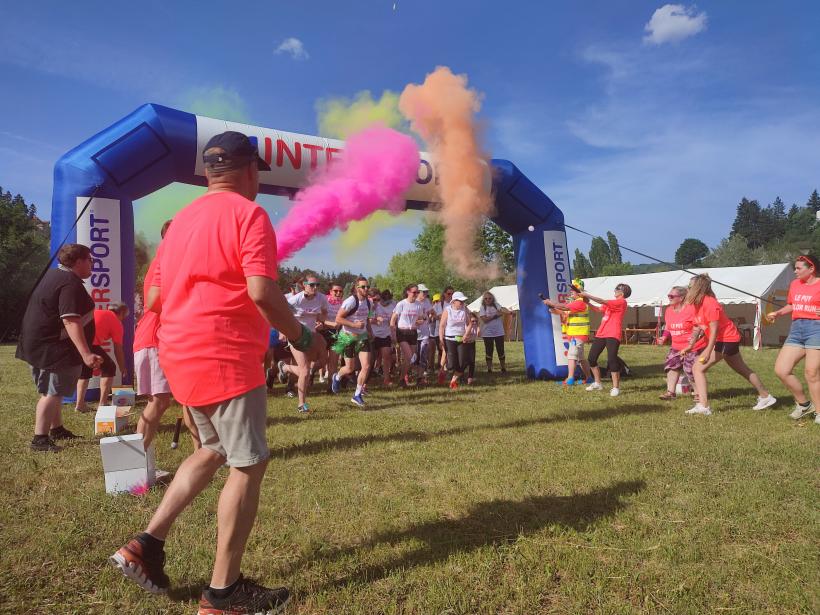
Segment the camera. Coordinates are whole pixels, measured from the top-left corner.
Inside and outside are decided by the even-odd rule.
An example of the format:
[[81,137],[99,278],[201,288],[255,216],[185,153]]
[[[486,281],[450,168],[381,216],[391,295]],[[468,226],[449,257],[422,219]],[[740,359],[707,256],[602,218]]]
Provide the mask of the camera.
[[547,298],[543,293],[539,292],[538,295],[538,297],[542,300],[546,300]]

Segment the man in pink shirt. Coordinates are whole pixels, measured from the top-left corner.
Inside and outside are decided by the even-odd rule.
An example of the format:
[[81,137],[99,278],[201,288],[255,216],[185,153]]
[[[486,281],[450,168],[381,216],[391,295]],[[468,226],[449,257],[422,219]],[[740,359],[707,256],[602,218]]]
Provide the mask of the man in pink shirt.
[[111,563],[149,592],[162,593],[170,583],[164,571],[164,542],[175,519],[208,484],[216,471],[226,462],[232,468],[219,498],[216,554],[210,584],[202,593],[199,612],[224,613],[278,612],[290,598],[287,588],[268,589],[243,577],[239,571],[246,543],[256,516],[260,490],[269,455],[265,436],[267,407],[263,363],[270,326],[285,334],[293,346],[315,361],[325,349],[324,340],[297,321],[278,286],[275,236],[267,213],[253,201],[258,193],[259,169],[271,169],[258,155],[257,147],[243,134],[230,131],[211,138],[203,153],[209,190],[177,214],[157,253],[153,283],[145,303],[160,314],[159,359],[175,398],[190,408],[203,445],[182,463],[146,530],[112,555]]

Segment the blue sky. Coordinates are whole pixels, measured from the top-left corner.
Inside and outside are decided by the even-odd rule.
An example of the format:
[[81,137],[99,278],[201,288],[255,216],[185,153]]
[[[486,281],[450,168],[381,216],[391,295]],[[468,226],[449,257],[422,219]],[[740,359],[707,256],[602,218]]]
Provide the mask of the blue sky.
[[[367,0],[284,2],[209,3],[144,1],[137,4],[113,1],[9,3],[0,11],[0,147],[0,185],[36,203],[43,218],[49,215],[53,164],[61,154],[147,101],[312,135],[317,131],[316,101],[331,97],[352,97],[362,90],[400,92],[407,83],[418,83],[439,64],[468,75],[471,85],[485,94],[481,115],[487,146],[494,157],[512,160],[562,208],[568,223],[596,233],[615,232],[623,244],[669,259],[684,237],[697,237],[712,246],[728,233],[736,204],[743,195],[769,204],[778,194],[787,203],[804,203],[812,190],[820,187],[816,152],[820,143],[820,37],[820,2],[717,1],[675,5],[642,1],[532,2],[397,0]],[[419,227],[419,215],[410,213],[407,219],[355,248],[341,249],[336,235],[314,242],[294,258],[293,263],[327,270],[345,268],[374,274],[384,270],[391,254],[408,248]],[[276,223],[288,202],[264,196],[261,200]],[[569,231],[570,248],[589,249],[589,239]],[[150,238],[159,230],[137,210],[136,219]]]

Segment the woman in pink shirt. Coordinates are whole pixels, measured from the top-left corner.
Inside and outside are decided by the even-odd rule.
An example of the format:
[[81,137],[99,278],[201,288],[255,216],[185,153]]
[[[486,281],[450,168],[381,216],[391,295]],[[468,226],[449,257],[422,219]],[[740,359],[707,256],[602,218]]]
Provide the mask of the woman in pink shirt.
[[[789,334],[779,354],[775,364],[775,373],[793,394],[795,399],[795,407],[790,417],[796,420],[815,412],[815,423],[820,424],[820,416],[815,408],[820,407],[820,313],[820,278],[818,272],[820,265],[815,257],[808,255],[801,255],[795,260],[794,269],[795,279],[789,287],[787,305],[766,315],[767,322],[773,323],[778,317],[790,314],[792,320]],[[810,400],[806,397],[802,385],[793,372],[797,364],[805,358],[805,376],[809,389]]]
[[681,371],[686,375],[690,382],[694,384],[693,365],[697,355],[692,350],[702,351],[706,344],[706,338],[702,336],[701,330],[695,327],[695,309],[690,305],[683,303],[687,293],[687,287],[677,286],[671,289],[667,296],[670,303],[664,313],[664,331],[657,344],[662,345],[667,339],[671,339],[671,347],[667,355],[664,367],[667,375],[667,391],[659,397],[663,400],[670,400],[675,399],[677,386]]
[[622,332],[623,319],[628,306],[626,300],[631,294],[631,286],[621,283],[614,288],[615,298],[610,300],[595,297],[584,291],[581,296],[593,302],[600,304],[600,307],[590,305],[591,309],[603,313],[602,320],[590,347],[588,359],[595,381],[585,388],[588,391],[602,390],[601,373],[597,361],[602,351],[606,347],[608,369],[612,382],[611,397],[619,396],[621,363],[618,353]]

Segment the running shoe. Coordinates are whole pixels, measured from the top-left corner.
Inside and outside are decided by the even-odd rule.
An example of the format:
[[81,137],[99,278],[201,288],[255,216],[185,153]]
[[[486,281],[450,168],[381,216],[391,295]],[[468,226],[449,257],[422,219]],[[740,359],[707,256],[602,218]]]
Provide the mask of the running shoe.
[[296,408],[298,413],[306,414],[310,412],[310,411],[309,407],[307,403],[305,403],[300,405]]
[[619,388],[615,387],[613,387],[610,391],[610,396],[613,397],[617,397],[620,393],[620,392]]
[[469,385],[473,385],[474,383],[474,379],[472,378],[468,378],[466,384]]
[[445,385],[446,373],[444,370],[440,370],[438,373],[437,381],[439,385]]
[[224,598],[217,598],[209,587],[205,588],[201,595],[199,606],[198,615],[217,615],[272,614],[281,613],[290,599],[290,592],[286,587],[272,588],[267,588],[244,577],[240,576],[236,589],[228,596]]
[[574,378],[570,377],[569,377],[562,383],[566,386],[573,386],[576,382]]
[[285,365],[286,365],[285,361],[281,360],[277,363],[278,373],[278,379],[281,384],[285,384],[288,380],[287,373],[285,370]]
[[339,393],[341,388],[339,378],[337,373],[334,373],[331,379],[331,389],[332,393],[337,394]]
[[449,388],[452,390],[456,390],[458,387],[458,381],[456,380],[451,380],[449,384]]
[[712,412],[710,407],[705,407],[698,403],[693,407],[685,411],[685,414],[692,415],[698,415],[711,416]]
[[63,448],[55,444],[55,443],[49,436],[41,435],[35,435],[30,445],[30,449],[35,452],[60,452]]
[[661,400],[668,401],[676,399],[676,393],[670,391],[666,391],[665,393],[659,396],[660,401]]
[[170,583],[168,576],[164,572],[165,555],[164,550],[148,549],[139,538],[135,537],[109,558],[109,562],[118,569],[128,578],[132,580],[145,590],[154,594],[165,593]]
[[810,414],[815,411],[815,407],[810,400],[806,405],[802,405],[798,403],[795,403],[795,407],[793,411],[789,414],[790,418],[797,420],[801,419],[805,416]]
[[601,384],[597,382],[593,382],[593,383],[586,387],[585,390],[588,391],[598,391],[603,390],[603,386]]
[[360,407],[364,407],[365,406],[365,402],[361,394],[357,395],[353,395],[351,399],[351,402]]
[[270,392],[273,388],[276,378],[273,368],[269,368],[266,372],[266,387]]
[[756,405],[753,408],[753,410],[763,410],[772,406],[777,403],[777,399],[770,394],[766,398],[758,397]]
[[816,414],[814,421],[814,423],[820,425],[820,414]]
[[62,425],[55,428],[50,429],[49,436],[52,440],[70,440],[81,439],[81,436],[75,434],[67,429]]

